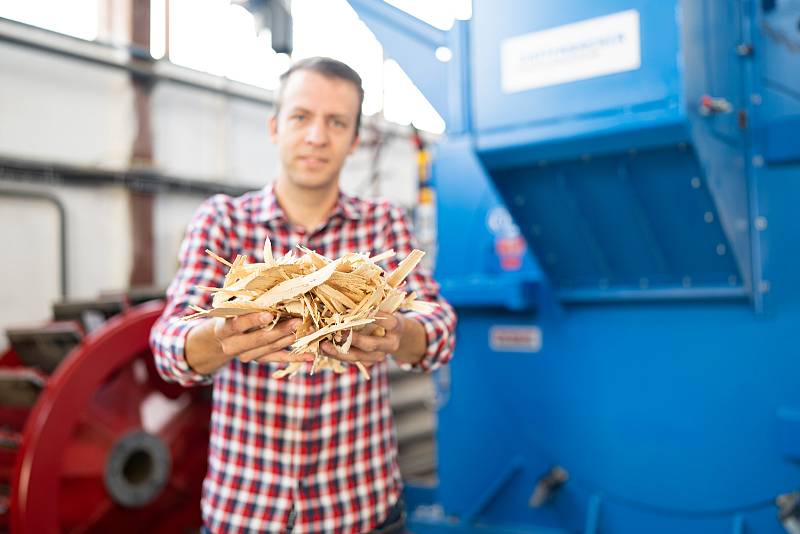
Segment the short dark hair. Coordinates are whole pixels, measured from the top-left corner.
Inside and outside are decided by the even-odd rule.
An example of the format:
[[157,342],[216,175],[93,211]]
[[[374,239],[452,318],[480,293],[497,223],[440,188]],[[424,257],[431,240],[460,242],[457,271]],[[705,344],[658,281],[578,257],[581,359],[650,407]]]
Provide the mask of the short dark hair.
[[279,79],[279,86],[275,103],[275,115],[279,113],[285,86],[287,81],[293,73],[301,70],[312,71],[328,78],[341,79],[350,82],[356,87],[359,100],[358,113],[357,113],[355,133],[358,134],[361,122],[362,108],[364,97],[364,91],[362,85],[362,80],[358,73],[345,63],[328,57],[322,57],[319,56],[302,59],[292,64],[290,68],[281,75]]

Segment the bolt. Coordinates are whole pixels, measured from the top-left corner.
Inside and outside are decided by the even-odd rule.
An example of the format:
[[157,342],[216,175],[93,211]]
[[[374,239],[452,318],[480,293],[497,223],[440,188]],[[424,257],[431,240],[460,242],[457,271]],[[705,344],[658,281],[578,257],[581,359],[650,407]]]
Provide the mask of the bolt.
[[708,211],[707,210],[704,214],[704,220],[705,222],[710,224],[711,223],[714,221],[714,217],[712,212]]
[[760,231],[763,231],[767,229],[768,225],[768,221],[765,217],[761,216],[757,216],[755,220],[755,228]]
[[699,177],[693,177],[690,182],[692,187],[693,188],[697,189],[700,188],[701,182]]

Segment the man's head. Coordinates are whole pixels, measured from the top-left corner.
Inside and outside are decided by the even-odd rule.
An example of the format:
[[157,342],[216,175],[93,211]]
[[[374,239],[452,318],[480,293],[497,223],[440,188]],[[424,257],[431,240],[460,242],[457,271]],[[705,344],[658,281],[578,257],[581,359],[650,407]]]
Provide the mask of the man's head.
[[296,62],[282,77],[277,96],[275,112],[269,123],[271,138],[278,147],[281,161],[282,179],[288,179],[294,186],[313,189],[326,188],[336,183],[345,160],[357,147],[363,97],[361,80],[357,73],[343,63],[329,58],[314,57]]

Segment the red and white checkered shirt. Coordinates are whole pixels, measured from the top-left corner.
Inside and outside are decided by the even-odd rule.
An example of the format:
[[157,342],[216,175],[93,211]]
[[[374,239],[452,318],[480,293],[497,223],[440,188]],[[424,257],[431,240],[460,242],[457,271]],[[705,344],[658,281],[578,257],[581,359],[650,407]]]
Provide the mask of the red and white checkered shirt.
[[[262,261],[263,242],[269,235],[275,254],[285,254],[299,243],[332,259],[351,252],[377,253],[393,248],[398,255],[382,266],[389,271],[415,247],[405,211],[385,201],[372,201],[341,194],[326,223],[308,232],[289,223],[275,197],[272,186],[236,198],[218,194],[204,202],[191,221],[180,250],[180,269],[167,291],[167,308],[152,330],[150,340],[158,370],[165,379],[187,386],[214,383],[208,470],[204,481],[202,507],[205,524],[214,533],[286,532],[291,519],[296,533],[365,533],[381,523],[400,496],[402,484],[398,466],[396,440],[390,403],[386,361],[370,368],[371,380],[364,380],[354,365],[341,375],[325,369],[312,376],[302,372],[289,379],[274,380],[270,375],[285,364],[231,361],[210,376],[194,372],[186,362],[184,352],[187,333],[194,323],[179,321],[192,304],[208,308],[212,296],[194,286],[222,286],[226,268],[203,252],[207,248],[228,259],[246,253],[254,261]],[[407,279],[407,288],[416,292],[419,299],[441,304],[433,314],[406,313],[423,323],[427,336],[427,352],[414,369],[428,372],[447,362],[453,354],[456,317],[451,306],[439,296],[438,285],[420,265]]]

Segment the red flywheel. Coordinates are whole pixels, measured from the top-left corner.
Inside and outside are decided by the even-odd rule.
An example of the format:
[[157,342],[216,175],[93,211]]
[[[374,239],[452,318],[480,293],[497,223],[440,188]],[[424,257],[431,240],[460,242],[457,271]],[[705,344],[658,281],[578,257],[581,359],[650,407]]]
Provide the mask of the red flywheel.
[[100,329],[83,339],[48,379],[27,419],[19,442],[9,496],[12,532],[22,534],[76,533],[183,532],[200,526],[200,491],[206,468],[210,399],[209,388],[185,389],[165,382],[157,375],[148,342],[150,328],[162,311],[162,302],[151,302],[128,310],[112,318]]

